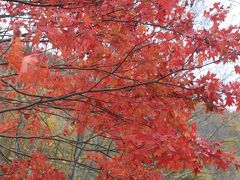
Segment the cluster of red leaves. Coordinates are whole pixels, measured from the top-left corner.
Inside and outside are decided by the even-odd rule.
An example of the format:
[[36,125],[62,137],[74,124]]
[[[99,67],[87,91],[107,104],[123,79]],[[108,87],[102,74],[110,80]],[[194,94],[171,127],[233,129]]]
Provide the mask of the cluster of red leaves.
[[[213,28],[197,30],[193,29],[194,19],[194,14],[186,10],[188,5],[176,0],[171,1],[161,0],[146,1],[118,0],[90,1],[85,0],[69,1],[24,1],[2,3],[1,7],[10,14],[23,14],[27,12],[31,18],[27,21],[14,17],[10,25],[16,33],[6,57],[9,64],[6,68],[14,71],[18,74],[4,79],[0,90],[13,89],[10,92],[6,91],[4,95],[10,98],[16,98],[19,94],[29,99],[29,101],[12,105],[8,103],[1,105],[2,109],[1,113],[15,112],[19,114],[36,114],[40,111],[51,113],[51,108],[70,112],[74,120],[73,124],[79,134],[83,134],[89,126],[97,134],[114,142],[117,154],[111,158],[93,153],[89,157],[101,171],[99,178],[118,178],[127,179],[133,177],[139,179],[160,178],[163,170],[168,170],[177,172],[185,168],[191,169],[196,175],[207,164],[212,164],[225,170],[234,160],[231,156],[224,152],[217,146],[198,136],[194,127],[192,128],[188,121],[197,103],[204,103],[208,111],[221,112],[227,107],[235,104],[240,108],[240,95],[239,82],[223,83],[212,72],[198,78],[193,71],[209,64],[220,63],[236,62],[239,52],[239,38],[238,27],[231,27],[227,29],[220,29],[219,25],[227,13],[219,4],[215,4],[211,11],[216,13],[205,13],[205,17],[213,21]],[[32,163],[36,163],[36,170],[23,159],[21,168],[29,167],[30,171],[24,173],[39,177],[50,175],[46,169],[53,171],[45,161],[41,161],[44,171],[38,171],[42,166],[35,159]],[[23,53],[24,46],[19,37],[19,33],[15,24],[25,28],[27,35],[21,40],[31,42],[32,54]],[[44,49],[49,45],[44,41],[49,41],[54,49],[44,54]],[[239,73],[239,67],[235,66],[235,71]],[[38,129],[41,123],[35,123]],[[15,168],[5,169],[6,174],[9,170]]]
[[1,167],[2,171],[4,175],[2,178],[4,180],[13,180],[11,179],[19,180],[23,179],[30,180],[61,180],[65,179],[65,177],[63,173],[58,170],[54,168],[47,162],[47,158],[40,152],[37,152],[33,153],[30,160],[16,160],[12,161],[11,165],[7,166],[6,164],[2,164]]

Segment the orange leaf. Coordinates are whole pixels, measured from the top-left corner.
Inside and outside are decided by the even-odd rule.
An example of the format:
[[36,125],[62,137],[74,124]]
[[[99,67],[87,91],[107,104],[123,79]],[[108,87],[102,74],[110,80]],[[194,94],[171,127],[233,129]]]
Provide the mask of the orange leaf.
[[22,59],[24,55],[24,52],[23,51],[25,47],[23,43],[21,42],[20,37],[16,37],[18,38],[13,39],[11,46],[11,48],[8,52],[6,57],[8,61],[10,66],[12,66],[18,71],[20,70]]

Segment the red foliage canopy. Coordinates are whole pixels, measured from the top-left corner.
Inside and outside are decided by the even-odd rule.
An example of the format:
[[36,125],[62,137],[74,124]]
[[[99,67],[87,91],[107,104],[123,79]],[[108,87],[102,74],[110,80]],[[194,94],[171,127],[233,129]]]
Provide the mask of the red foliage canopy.
[[[89,128],[97,135],[114,142],[114,155],[96,151],[86,152],[86,156],[92,167],[98,170],[100,179],[109,178],[127,179],[133,177],[137,179],[160,179],[163,171],[168,170],[177,172],[183,169],[190,169],[196,174],[201,171],[204,165],[211,164],[223,169],[228,168],[231,163],[235,163],[235,159],[215,145],[202,138],[196,132],[196,125],[188,123],[191,113],[199,103],[204,104],[208,111],[221,112],[228,106],[235,104],[239,107],[239,82],[223,83],[214,74],[209,72],[204,76],[196,77],[195,70],[214,63],[228,63],[237,61],[239,52],[239,38],[238,27],[230,27],[226,29],[220,29],[219,25],[224,19],[227,12],[217,2],[209,11],[204,13],[205,17],[213,22],[212,28],[197,30],[193,28],[195,14],[191,11],[190,4],[177,0],[168,1],[164,0],[139,1],[127,0],[34,0],[30,1],[16,0],[4,0],[0,3],[1,11],[1,23],[7,26],[2,33],[1,48],[1,82],[0,86],[1,96],[0,112],[1,116],[0,133],[1,137],[20,138],[43,138],[47,135],[49,142],[55,138],[48,129],[43,127],[41,120],[41,113],[52,115],[68,117],[71,122],[69,126],[80,135],[85,134]],[[3,165],[3,176],[7,179],[16,178],[20,175],[32,179],[50,178],[54,173],[57,179],[64,178],[63,174],[51,167],[45,156],[39,152],[32,152],[32,157],[13,161],[9,166]],[[57,137],[69,137],[69,127],[67,126]],[[23,119],[26,126],[19,130],[18,125]],[[238,65],[235,72],[239,73]]]

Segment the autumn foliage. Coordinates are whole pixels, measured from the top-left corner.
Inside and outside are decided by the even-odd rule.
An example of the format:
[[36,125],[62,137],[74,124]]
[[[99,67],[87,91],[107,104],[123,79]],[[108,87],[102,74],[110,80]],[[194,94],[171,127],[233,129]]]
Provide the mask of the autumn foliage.
[[[240,108],[239,81],[224,83],[211,71],[199,77],[195,71],[211,64],[224,64],[237,62],[239,53],[239,27],[231,26],[225,29],[219,27],[228,12],[218,2],[204,12],[204,17],[213,23],[209,29],[196,28],[194,21],[195,15],[187,1],[145,0],[134,1],[130,0],[40,0],[27,1],[19,0],[4,0],[0,2],[1,12],[1,24],[5,25],[1,30],[1,59],[0,108],[0,138],[15,140],[16,146],[0,146],[0,148],[13,154],[13,159],[6,160],[1,167],[3,179],[64,179],[76,177],[76,166],[97,172],[97,179],[161,179],[163,172],[179,172],[184,169],[190,169],[197,175],[203,167],[210,164],[225,170],[232,164],[237,163],[232,155],[222,150],[218,143],[210,142],[197,134],[196,125],[188,122],[197,104],[205,104],[207,111],[220,113],[233,104]],[[84,155],[73,160],[62,157],[53,157],[43,148],[18,148],[18,144],[28,139],[28,143],[33,144],[38,140],[49,146],[58,141],[69,144]],[[54,165],[53,160],[73,168],[72,174],[63,173],[64,168],[57,169]],[[49,117],[60,121],[53,127],[58,128],[57,134],[44,123]],[[90,133],[94,134],[89,138],[78,141],[70,140],[75,136],[82,137]],[[95,140],[100,138],[105,144],[100,146]],[[235,69],[239,75],[239,65]]]

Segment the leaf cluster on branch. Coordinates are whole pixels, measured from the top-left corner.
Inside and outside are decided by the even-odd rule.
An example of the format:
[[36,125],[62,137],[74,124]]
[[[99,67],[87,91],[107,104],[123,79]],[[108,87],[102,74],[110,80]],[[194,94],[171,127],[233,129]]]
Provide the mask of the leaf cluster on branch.
[[[30,1],[16,0],[2,0],[0,4],[0,20],[3,25],[0,30],[0,77],[0,137],[2,142],[0,146],[0,157],[4,162],[1,167],[3,179],[61,179],[68,178],[73,179],[90,176],[102,179],[160,179],[165,171],[179,172],[186,168],[197,174],[207,165],[211,164],[219,168],[226,169],[232,164],[238,165],[234,157],[220,148],[217,143],[210,142],[196,133],[196,125],[190,122],[191,112],[195,110],[197,104],[203,104],[207,111],[221,113],[229,106],[236,105],[238,111],[240,106],[239,85],[237,81],[226,83],[221,82],[215,74],[211,72],[201,76],[196,75],[195,71],[211,64],[219,64],[236,63],[239,55],[239,27],[233,26],[222,30],[219,26],[228,12],[218,2],[203,15],[213,22],[211,29],[194,29],[195,14],[191,11],[192,4],[181,0],[133,0],[34,0]],[[236,65],[236,74],[240,68]]]

